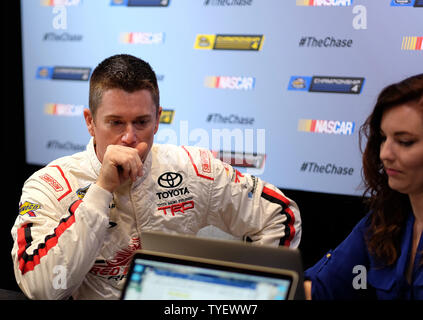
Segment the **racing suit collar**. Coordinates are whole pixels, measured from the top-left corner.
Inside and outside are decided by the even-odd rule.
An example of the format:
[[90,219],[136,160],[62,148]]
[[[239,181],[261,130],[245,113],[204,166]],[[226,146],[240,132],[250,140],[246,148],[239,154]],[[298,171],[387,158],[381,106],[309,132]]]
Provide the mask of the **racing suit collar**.
[[86,148],[88,156],[89,159],[93,170],[94,170],[96,176],[98,176],[101,168],[101,163],[98,159],[97,155],[95,151],[94,143],[94,139],[92,136]]
[[139,185],[144,181],[151,171],[152,161],[152,150],[154,147],[154,143],[148,154],[143,164],[143,174],[142,176],[137,178],[135,182],[133,183],[133,187],[137,187]]

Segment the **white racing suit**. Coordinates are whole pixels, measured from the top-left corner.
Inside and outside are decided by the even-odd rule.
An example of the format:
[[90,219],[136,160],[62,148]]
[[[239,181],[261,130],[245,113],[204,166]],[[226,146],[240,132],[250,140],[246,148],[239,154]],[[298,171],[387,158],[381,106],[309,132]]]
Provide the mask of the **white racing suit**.
[[255,243],[264,245],[298,247],[301,235],[301,222],[298,207],[293,201],[285,197],[276,187],[248,174],[243,174],[217,159],[208,151],[194,147],[183,147],[154,144],[143,166],[144,175],[133,182],[129,180],[119,187],[113,194],[95,185],[101,167],[91,138],[86,151],[56,160],[32,175],[24,184],[18,216],[11,231],[14,242],[12,253],[15,276],[18,284],[27,297],[34,299],[67,299],[71,296],[75,299],[119,299],[134,251],[142,247],[141,231],[154,230],[170,233],[195,234],[204,226],[213,225],[239,238],[248,238]]

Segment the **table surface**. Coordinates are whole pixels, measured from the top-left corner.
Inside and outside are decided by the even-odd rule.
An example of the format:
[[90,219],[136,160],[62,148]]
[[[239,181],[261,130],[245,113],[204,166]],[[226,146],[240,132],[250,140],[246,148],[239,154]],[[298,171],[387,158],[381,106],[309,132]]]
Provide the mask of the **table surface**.
[[8,290],[2,289],[0,289],[0,300],[27,300],[26,296],[21,292]]

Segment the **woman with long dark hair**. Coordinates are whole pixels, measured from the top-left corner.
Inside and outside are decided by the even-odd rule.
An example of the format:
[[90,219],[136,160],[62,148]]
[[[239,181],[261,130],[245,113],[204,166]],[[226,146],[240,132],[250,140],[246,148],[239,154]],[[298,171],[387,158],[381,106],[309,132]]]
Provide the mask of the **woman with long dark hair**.
[[363,175],[365,186],[365,201],[369,204],[370,213],[359,222],[348,237],[334,250],[325,255],[318,263],[306,271],[305,289],[308,298],[317,299],[423,299],[423,239],[422,235],[423,225],[423,73],[386,87],[380,93],[373,111],[360,129],[360,146],[365,138],[367,142],[363,154]]

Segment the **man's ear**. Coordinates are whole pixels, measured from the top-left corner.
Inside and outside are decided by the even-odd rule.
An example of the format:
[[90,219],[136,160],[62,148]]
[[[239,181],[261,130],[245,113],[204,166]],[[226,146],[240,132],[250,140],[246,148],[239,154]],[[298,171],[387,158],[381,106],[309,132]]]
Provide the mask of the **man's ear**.
[[91,136],[94,137],[94,128],[95,124],[94,123],[94,119],[90,110],[86,108],[86,109],[83,110],[83,114],[85,119],[88,130]]
[[160,119],[160,118],[162,111],[162,107],[159,107],[158,110],[157,114],[155,127],[154,132],[154,134],[156,134],[158,130]]

